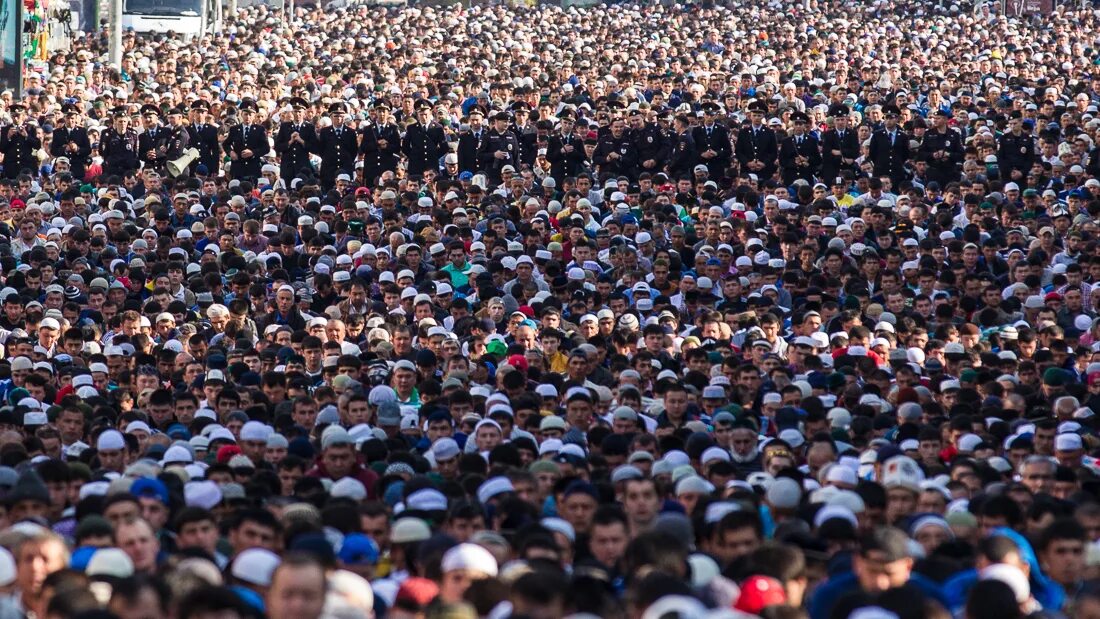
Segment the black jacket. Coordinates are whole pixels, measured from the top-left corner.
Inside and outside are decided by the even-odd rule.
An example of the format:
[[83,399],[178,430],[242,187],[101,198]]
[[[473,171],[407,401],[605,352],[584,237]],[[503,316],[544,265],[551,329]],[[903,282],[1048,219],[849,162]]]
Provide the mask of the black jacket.
[[331,184],[337,175],[341,173],[353,174],[359,147],[356,130],[348,126],[344,126],[339,129],[333,126],[322,128],[317,138],[315,153],[319,155],[321,159],[320,177],[324,183]]
[[[845,164],[842,159],[854,160],[859,157],[860,149],[857,132],[851,129],[846,129],[842,137],[836,129],[830,129],[823,134],[821,140],[821,164],[820,175],[825,185],[832,185],[841,172],[852,170],[855,163]],[[834,150],[840,151],[840,155],[833,155]]]
[[[821,162],[821,156],[819,144],[817,138],[811,135],[803,135],[801,140],[792,135],[784,140],[781,147],[779,157],[783,182],[787,185],[791,185],[796,179],[803,179],[812,184],[815,176],[819,173]],[[799,157],[805,158],[805,163],[799,163]]]
[[[696,145],[696,150],[699,157],[697,162],[707,166],[710,178],[715,179],[722,177],[729,166],[733,154],[730,142],[730,135],[728,129],[724,126],[716,124],[710,127],[698,126],[692,130],[692,136]],[[708,159],[702,157],[702,153],[710,149],[717,153],[715,157]]]
[[[483,136],[477,152],[477,158],[479,169],[485,171],[490,181],[494,183],[499,183],[501,179],[501,171],[506,165],[510,165],[519,170],[520,143],[515,134],[509,130],[498,132],[494,129],[489,129]],[[495,157],[497,152],[506,153],[507,157],[501,158]]]
[[[757,175],[760,181],[770,179],[775,172],[778,153],[778,142],[774,131],[762,125],[755,132],[751,125],[747,125],[739,130],[735,152],[742,174],[753,173]],[[764,164],[764,168],[757,171],[750,170],[746,165],[755,160]]]
[[[310,161],[310,153],[316,149],[317,134],[314,126],[310,123],[302,123],[282,122],[275,138],[274,149],[280,158],[280,176],[288,183],[295,178],[300,176],[302,170],[313,171]],[[291,138],[296,132],[304,144],[297,141],[291,142]]]
[[[59,127],[54,130],[50,148],[51,155],[56,158],[63,156],[69,159],[71,172],[74,179],[83,180],[91,151],[91,147],[87,132],[84,128],[78,127],[71,129],[64,127]],[[74,145],[74,149],[67,148],[70,143]]]
[[895,185],[905,178],[905,166],[909,157],[909,135],[899,129],[895,129],[895,135],[892,140],[887,130],[883,128],[871,136],[869,158],[873,165],[875,174],[879,176],[888,176],[894,181]]
[[[270,151],[270,145],[267,138],[266,130],[260,125],[248,125],[245,133],[245,125],[238,125],[231,128],[222,146],[227,155],[236,154],[238,158],[230,163],[230,173],[233,178],[254,180],[260,176],[262,165],[262,157]],[[246,150],[252,150],[252,156],[246,159],[241,154]]]
[[433,122],[426,127],[417,121],[407,127],[402,143],[402,151],[407,158],[407,168],[409,176],[420,176],[428,169],[439,170],[439,161],[448,149],[446,137],[441,126]]

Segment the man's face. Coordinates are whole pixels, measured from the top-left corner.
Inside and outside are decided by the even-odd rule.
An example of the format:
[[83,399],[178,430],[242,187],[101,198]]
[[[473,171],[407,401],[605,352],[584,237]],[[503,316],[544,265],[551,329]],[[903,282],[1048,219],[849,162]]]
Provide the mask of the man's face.
[[276,571],[266,599],[269,619],[314,619],[321,616],[325,602],[325,576],[320,566],[311,565],[301,566],[286,565]]
[[258,548],[274,550],[275,540],[275,531],[271,528],[250,520],[246,520],[235,529],[230,531],[230,542],[237,554],[249,548]]
[[1040,558],[1044,573],[1063,586],[1076,584],[1081,578],[1081,573],[1084,568],[1085,546],[1083,541],[1074,539],[1056,539],[1049,543],[1047,547],[1041,554]]
[[858,554],[854,556],[853,569],[863,591],[870,593],[878,593],[891,588],[903,586],[909,579],[912,566],[912,559],[906,558],[894,561],[886,561],[884,554],[879,551],[871,551],[865,555]]
[[349,474],[355,466],[355,459],[352,447],[349,445],[333,445],[323,452],[322,460],[326,470],[332,479],[339,479]]
[[603,565],[611,567],[616,566],[624,553],[629,539],[626,528],[622,522],[614,522],[606,525],[597,525],[592,528],[589,543],[589,548],[594,558]]

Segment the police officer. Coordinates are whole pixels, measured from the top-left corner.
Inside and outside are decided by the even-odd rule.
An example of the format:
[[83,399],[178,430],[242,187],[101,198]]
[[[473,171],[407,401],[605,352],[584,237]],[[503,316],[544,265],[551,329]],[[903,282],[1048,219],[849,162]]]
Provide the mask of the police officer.
[[905,167],[909,158],[909,136],[899,128],[898,123],[900,112],[895,105],[890,104],[883,107],[885,122],[883,128],[873,133],[870,142],[869,160],[873,163],[874,173],[878,176],[888,176],[896,188],[904,178],[906,174]]
[[639,171],[654,174],[662,170],[667,162],[672,145],[665,132],[657,122],[646,120],[644,110],[635,110],[629,115],[632,126],[630,132],[638,153]]
[[186,112],[181,105],[169,109],[167,114],[168,118],[168,127],[163,130],[166,136],[166,162],[175,160],[183,156],[184,152],[190,148],[190,136],[183,123]]
[[556,180],[576,175],[584,165],[586,158],[583,141],[585,136],[575,133],[576,117],[573,111],[567,108],[558,113],[559,125],[559,132],[550,136],[547,149],[547,157],[551,164],[551,174]]
[[763,124],[763,119],[767,111],[767,104],[759,100],[754,100],[749,104],[748,109],[750,123],[739,130],[735,152],[743,174],[755,174],[761,182],[770,178],[775,174],[778,153],[778,145],[777,138],[774,132]]
[[933,128],[925,133],[919,152],[924,157],[928,164],[927,175],[928,180],[937,182],[943,186],[958,179],[964,155],[963,140],[960,134],[955,129],[948,126],[949,113],[941,109],[933,112]]
[[732,153],[729,130],[724,126],[716,122],[721,109],[717,103],[707,102],[702,107],[704,114],[704,123],[693,130],[692,134],[699,158],[698,163],[708,166],[709,178],[716,179],[724,176],[730,164]]
[[274,148],[280,159],[280,177],[288,184],[297,177],[314,175],[309,153],[316,149],[317,135],[313,123],[306,120],[305,116],[308,105],[302,97],[294,97],[289,102],[291,109],[290,119],[281,122],[275,139]]
[[796,111],[789,116],[792,124],[792,134],[785,139],[781,147],[779,157],[782,173],[783,183],[789,186],[793,184],[795,180],[802,179],[812,184],[815,176],[819,171],[821,160],[820,147],[816,137],[807,133],[810,119],[805,113]]
[[491,183],[496,184],[501,182],[503,168],[508,165],[519,168],[519,142],[516,136],[509,128],[510,117],[508,113],[502,111],[493,116],[493,127],[484,135],[479,148],[477,157],[480,169],[485,171]]
[[633,177],[638,164],[638,152],[633,141],[626,131],[624,119],[620,118],[615,118],[611,120],[609,132],[599,137],[593,157],[593,162],[597,167],[601,176],[621,176]]
[[161,111],[157,106],[150,104],[145,104],[140,109],[145,127],[139,138],[139,158],[146,168],[162,171],[168,159],[167,152],[168,132],[161,125]]
[[419,178],[428,170],[438,170],[440,158],[447,152],[448,148],[446,137],[441,126],[436,122],[432,120],[432,103],[425,99],[420,99],[414,105],[415,119],[407,125],[402,144],[402,151],[407,158],[407,171],[410,177]]
[[472,173],[479,170],[477,155],[482,139],[486,131],[484,123],[484,115],[481,110],[475,108],[468,113],[468,131],[461,132],[458,139],[457,152],[459,171],[463,172],[467,171]]
[[197,161],[192,162],[192,173],[199,173],[216,175],[220,167],[221,150],[219,144],[218,127],[208,120],[209,104],[201,100],[196,100],[191,103],[190,110],[190,122],[187,127],[190,146],[198,150],[200,155]]
[[330,105],[328,112],[332,125],[321,130],[318,136],[316,152],[321,158],[320,178],[323,190],[327,191],[333,188],[337,175],[344,173],[351,175],[359,149],[356,131],[345,123],[347,111],[345,103],[339,101]]
[[834,104],[828,109],[828,114],[833,120],[833,127],[824,132],[821,139],[822,159],[820,177],[831,183],[843,171],[851,171],[859,154],[859,143],[857,134],[849,125],[849,108],[842,104]]
[[523,101],[517,101],[512,104],[512,109],[514,117],[514,122],[511,127],[511,131],[515,134],[519,148],[518,163],[530,168],[534,166],[538,152],[538,134],[536,124],[530,120],[530,109],[527,103]]
[[[1003,178],[1007,181],[1020,181],[1025,179],[1035,159],[1036,154],[1034,137],[1022,131],[1022,114],[1018,110],[1013,112],[1009,120],[1008,129],[1001,137],[998,153],[998,164]],[[1090,160],[1090,168],[1100,159],[1093,156]]]
[[56,157],[66,157],[70,164],[70,172],[75,180],[83,180],[91,151],[91,145],[86,131],[80,122],[81,111],[75,104],[66,104],[61,108],[65,116],[64,124],[54,130],[50,148],[51,156]]
[[695,163],[698,159],[698,155],[690,127],[690,120],[685,114],[677,114],[672,122],[675,135],[667,170],[671,179],[676,180],[682,177],[691,177]]
[[130,126],[131,119],[125,108],[120,106],[114,110],[114,125],[103,132],[100,144],[100,151],[104,159],[103,169],[106,176],[121,176],[127,173],[135,171],[139,166],[139,137],[137,131]]
[[252,99],[243,99],[239,107],[241,122],[230,129],[222,147],[231,160],[230,174],[233,178],[254,182],[260,175],[262,167],[262,158],[271,151],[264,126],[257,124],[258,108]]
[[21,104],[14,104],[9,108],[12,116],[12,124],[5,127],[0,132],[0,151],[4,156],[3,162],[4,174],[8,179],[15,179],[23,170],[28,169],[37,172],[38,161],[33,152],[42,146],[38,128],[27,123],[26,108]]
[[374,122],[363,128],[360,143],[360,151],[363,156],[363,183],[369,187],[373,187],[378,177],[385,172],[396,172],[401,155],[401,140],[400,131],[394,120],[389,106],[382,100],[373,105],[375,116]]

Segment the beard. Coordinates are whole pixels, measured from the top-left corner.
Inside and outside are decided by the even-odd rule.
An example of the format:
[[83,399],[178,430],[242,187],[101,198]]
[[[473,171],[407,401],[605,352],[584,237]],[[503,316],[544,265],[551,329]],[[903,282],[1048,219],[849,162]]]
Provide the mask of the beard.
[[731,451],[731,457],[734,462],[743,464],[751,461],[755,459],[758,454],[758,448],[754,446],[749,453],[743,456],[738,454],[736,451]]

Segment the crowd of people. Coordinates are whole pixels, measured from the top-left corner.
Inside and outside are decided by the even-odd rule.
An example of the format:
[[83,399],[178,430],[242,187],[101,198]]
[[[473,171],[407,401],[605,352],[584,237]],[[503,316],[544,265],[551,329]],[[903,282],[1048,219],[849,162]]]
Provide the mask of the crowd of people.
[[107,63],[107,33],[73,34],[70,48],[29,64],[24,87],[0,95],[0,619],[324,619],[515,618],[734,619],[1100,618],[1100,37],[1100,12],[1067,3],[1047,15],[1002,16],[1000,6],[901,1],[865,3],[749,1],[691,6],[307,8],[246,8],[200,38],[126,32],[121,67]]

